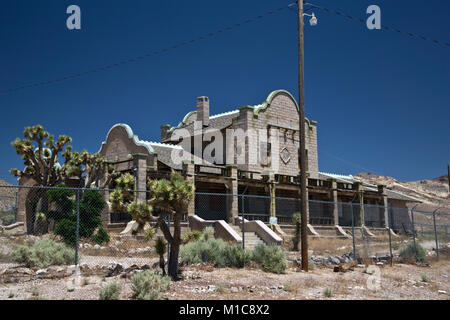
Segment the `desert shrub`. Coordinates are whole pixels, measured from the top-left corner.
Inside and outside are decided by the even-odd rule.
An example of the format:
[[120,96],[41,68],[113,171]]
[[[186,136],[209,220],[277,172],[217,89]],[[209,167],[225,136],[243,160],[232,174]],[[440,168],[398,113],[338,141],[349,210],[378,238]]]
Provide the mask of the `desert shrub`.
[[264,244],[258,244],[254,249],[251,256],[252,260],[261,265],[262,269],[267,272],[270,272],[280,274],[285,272],[287,265],[285,255],[281,248],[277,246],[268,246]]
[[205,228],[204,229],[201,233],[201,240],[207,240],[213,238],[214,238],[215,231],[213,227],[209,226]]
[[247,262],[251,260],[251,255],[248,251],[243,249],[241,245],[233,245],[235,246],[226,245],[223,249],[223,253],[226,265],[229,267],[236,267],[240,268],[244,267],[245,262],[248,261]]
[[412,261],[422,262],[425,261],[426,257],[426,249],[418,243],[416,243],[416,247],[415,249],[414,244],[415,243],[411,242],[407,244],[407,245],[400,249],[399,254],[402,259],[402,260],[411,262]]
[[1,213],[0,214],[0,225],[8,226],[9,225],[13,224],[15,221],[15,214],[11,212],[3,212]]
[[111,283],[103,288],[99,293],[99,300],[119,300],[119,297],[122,289],[120,285],[116,283]]
[[131,278],[133,294],[134,298],[141,300],[158,300],[162,299],[161,293],[166,291],[169,289],[171,281],[169,277],[159,275],[150,270],[145,271],[134,274]]
[[12,250],[12,254],[13,260],[18,263],[27,267],[34,267],[45,268],[54,265],[70,265],[74,263],[75,259],[75,253],[74,249],[68,247],[63,244],[50,239],[43,239],[30,246],[26,245],[22,245]]
[[229,246],[222,239],[208,238],[208,240],[204,240],[204,234],[202,234],[202,239],[198,241],[188,243],[180,247],[180,257],[181,261],[190,264],[194,264],[203,262],[207,263],[208,262],[214,263],[217,267],[223,267],[227,266],[226,260],[224,256],[224,251],[226,246]]
[[203,234],[199,231],[197,230],[193,230],[189,232],[185,234],[184,234],[183,238],[183,242],[186,243],[194,241],[199,241],[202,235]]
[[252,260],[261,265],[264,271],[276,273],[284,273],[287,266],[286,258],[283,251],[278,246],[269,246],[262,244],[257,245],[252,253],[245,250],[239,245],[230,245],[221,239],[215,239],[212,235],[215,231],[205,228],[201,235],[200,240],[194,242],[190,242],[180,247],[180,257],[181,261],[190,264],[194,264],[204,262],[213,264],[218,267],[236,267],[240,268],[244,266],[245,261]]
[[427,275],[426,274],[422,274],[421,277],[421,281],[427,283],[429,282],[429,279]]
[[100,245],[105,243],[109,243],[110,242],[110,238],[107,232],[104,228],[103,226],[100,226],[97,231],[93,236],[92,239],[95,243]]
[[328,287],[327,286],[324,290],[324,292],[323,292],[326,297],[331,297],[333,294],[332,288]]

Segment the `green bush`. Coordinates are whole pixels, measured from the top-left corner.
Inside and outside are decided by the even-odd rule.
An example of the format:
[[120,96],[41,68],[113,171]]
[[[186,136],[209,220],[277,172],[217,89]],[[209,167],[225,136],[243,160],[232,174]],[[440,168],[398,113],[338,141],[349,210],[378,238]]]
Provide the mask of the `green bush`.
[[418,243],[416,243],[416,246],[417,250],[415,249],[414,244],[415,243],[411,242],[404,247],[400,249],[399,254],[399,256],[403,259],[401,260],[412,262],[410,261],[424,262],[426,258],[427,254],[426,249]]
[[204,229],[201,233],[201,240],[207,240],[213,238],[214,238],[215,231],[213,227],[209,226],[205,228]]
[[261,265],[262,269],[267,272],[280,273],[284,273],[286,269],[287,265],[286,259],[283,251],[278,246],[268,246],[264,244],[260,244],[256,246],[252,253],[245,250],[239,245],[232,246],[220,239],[216,239],[212,236],[213,232],[206,227],[201,235],[200,240],[194,242],[190,242],[180,247],[180,257],[181,261],[190,264],[195,264],[203,262],[209,262],[218,267],[236,267],[240,268],[244,266],[245,261],[252,260]]
[[[75,245],[76,235],[76,219],[77,217],[74,209],[76,206],[76,202],[68,198],[72,193],[65,189],[54,189],[48,192],[50,202],[56,204],[58,210],[55,211],[51,211],[46,215],[50,218],[55,219],[56,223],[54,233],[62,237],[64,242],[69,245]],[[79,235],[82,238],[92,238],[95,231],[102,224],[100,215],[106,204],[101,194],[95,190],[85,190],[80,200]]]
[[67,245],[71,246],[75,246],[76,242],[76,222],[68,219],[63,219],[57,223],[55,228],[54,231],[55,234],[61,236],[63,240]]
[[287,264],[284,252],[277,246],[268,246],[264,244],[258,244],[254,249],[251,256],[252,260],[261,265],[264,271],[269,272],[280,274],[284,273],[286,269]]
[[110,238],[107,232],[104,228],[103,226],[100,226],[97,231],[93,236],[92,239],[95,243],[100,245],[105,243],[109,243],[110,242]]
[[22,245],[12,250],[12,254],[13,260],[18,263],[27,267],[35,267],[44,268],[55,265],[70,265],[74,264],[75,258],[75,253],[74,249],[68,247],[63,244],[50,239],[43,239],[30,246],[26,245]]
[[193,230],[189,232],[185,234],[184,234],[183,238],[183,242],[185,242],[186,243],[200,240],[200,239],[202,235],[203,234],[199,231],[197,230]]
[[162,298],[161,293],[166,291],[169,289],[171,281],[169,277],[159,275],[150,270],[145,271],[134,274],[131,278],[133,294],[134,298],[141,300],[161,300]]
[[202,239],[198,241],[188,243],[180,247],[180,257],[181,261],[190,264],[194,264],[203,262],[207,263],[210,262],[214,264],[219,267],[223,267],[227,266],[225,258],[223,254],[226,246],[228,246],[222,239],[208,238],[208,240],[204,240],[203,234]]
[[99,293],[99,300],[119,300],[119,297],[122,289],[120,285],[116,283],[111,283],[102,289]]
[[251,260],[251,255],[248,251],[243,249],[241,245],[236,245],[232,246],[228,245],[224,247],[223,253],[226,265],[229,267],[236,267],[240,268],[244,267],[245,262],[247,262]]
[[0,225],[8,226],[9,225],[13,224],[15,221],[15,214],[11,212],[1,212],[0,215]]
[[323,292],[326,297],[331,297],[333,295],[333,291],[332,288],[328,287],[327,286],[324,290],[324,292]]

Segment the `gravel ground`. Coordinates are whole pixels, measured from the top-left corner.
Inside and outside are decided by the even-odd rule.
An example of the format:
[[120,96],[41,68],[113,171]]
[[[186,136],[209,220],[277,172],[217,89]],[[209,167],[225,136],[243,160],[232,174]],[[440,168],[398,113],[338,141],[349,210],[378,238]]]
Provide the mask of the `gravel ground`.
[[[450,296],[450,282],[448,278],[450,274],[450,265],[448,260],[434,263],[428,267],[400,264],[390,266],[380,267],[380,274],[369,275],[363,267],[344,273],[335,273],[329,268],[318,268],[308,273],[298,272],[292,268],[283,275],[265,273],[258,269],[219,269],[204,265],[185,267],[183,272],[184,280],[172,284],[170,290],[164,294],[165,299],[176,300],[180,299],[197,300],[269,299],[296,300],[321,299],[357,300],[366,299],[393,299],[397,300],[414,299],[448,300]],[[108,278],[97,276],[86,277],[82,275],[76,279],[72,277],[58,280],[39,280],[22,283],[6,284],[0,285],[0,299],[44,299],[57,300],[70,299],[77,300],[82,299],[97,300],[100,289],[109,283],[116,282],[121,284],[122,288],[121,299],[132,299],[131,280],[119,276]],[[376,290],[370,290],[367,284],[376,283],[376,279],[380,279],[380,287]],[[323,294],[326,287],[331,288],[332,294],[329,298]],[[425,274],[427,282],[422,279]]]

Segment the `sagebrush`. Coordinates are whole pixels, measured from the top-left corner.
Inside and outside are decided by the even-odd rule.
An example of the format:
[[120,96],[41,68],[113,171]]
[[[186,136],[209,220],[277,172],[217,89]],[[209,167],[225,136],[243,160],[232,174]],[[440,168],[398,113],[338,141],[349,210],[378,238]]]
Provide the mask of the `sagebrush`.
[[12,257],[14,261],[29,268],[34,267],[45,268],[54,265],[72,265],[75,261],[75,250],[66,246],[62,243],[46,238],[36,242],[32,245],[21,245],[12,250]]
[[415,247],[413,242],[411,242],[407,244],[407,245],[400,249],[399,254],[403,261],[411,262],[415,260],[415,261],[420,262],[424,262],[426,258],[427,254],[426,249],[418,243],[417,242]]
[[162,300],[162,293],[168,290],[170,286],[171,281],[169,277],[156,274],[150,270],[145,271],[136,273],[131,278],[133,294],[133,297],[139,300]]
[[180,248],[180,257],[183,262],[188,264],[207,263],[211,263],[218,267],[235,267],[240,268],[244,266],[246,262],[253,260],[260,265],[265,272],[284,273],[287,266],[286,258],[283,251],[278,246],[268,246],[264,244],[258,244],[252,252],[243,249],[241,245],[231,245],[220,239],[214,239],[212,230],[206,227],[198,241],[187,243]]
[[103,288],[99,293],[99,299],[102,300],[119,300],[119,297],[122,289],[120,285],[116,283],[111,283]]
[[267,272],[270,272],[280,274],[284,273],[287,267],[287,263],[285,255],[282,249],[277,246],[270,246],[259,243],[254,249],[252,253],[252,260],[261,265],[262,269]]

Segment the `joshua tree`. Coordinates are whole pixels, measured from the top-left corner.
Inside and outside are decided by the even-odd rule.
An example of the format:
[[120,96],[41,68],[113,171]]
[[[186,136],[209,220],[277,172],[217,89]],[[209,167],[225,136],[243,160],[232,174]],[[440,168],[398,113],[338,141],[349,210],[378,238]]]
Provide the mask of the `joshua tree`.
[[[84,150],[81,153],[77,152],[72,152],[71,146],[68,146],[62,156],[66,159],[66,163],[62,168],[63,175],[67,178],[77,178],[79,181],[79,186],[83,188],[89,188],[92,186],[99,188],[104,188],[109,185],[112,179],[118,176],[118,172],[114,172],[113,166],[106,161],[107,160],[98,154],[92,154]],[[101,177],[106,178],[101,186],[99,182]]]
[[163,238],[161,237],[156,238],[155,247],[156,252],[159,256],[159,265],[162,270],[164,277],[166,274],[165,267],[165,263],[164,256],[166,249],[166,244]]
[[[178,264],[179,248],[182,241],[181,236],[181,221],[183,214],[187,213],[187,208],[194,195],[194,186],[183,178],[182,174],[177,173],[172,173],[170,180],[165,179],[159,180],[152,180],[148,182],[148,186],[151,195],[150,204],[156,209],[165,214],[160,214],[158,218],[158,225],[163,233],[165,238],[170,245],[169,261],[168,270],[168,274],[173,280],[178,280]],[[167,214],[170,216],[174,230],[172,234],[165,220]]]
[[[11,174],[19,178],[23,177],[27,177],[34,180],[39,185],[45,187],[54,186],[62,182],[63,176],[61,167],[58,163],[58,154],[61,153],[72,140],[69,136],[62,135],[55,141],[54,136],[45,131],[41,125],[37,125],[24,128],[24,138],[18,138],[11,143],[15,147],[17,155],[21,155],[26,168],[22,171],[16,168],[10,170]],[[41,212],[48,213],[48,201],[45,188],[37,191],[37,199],[41,199]]]

